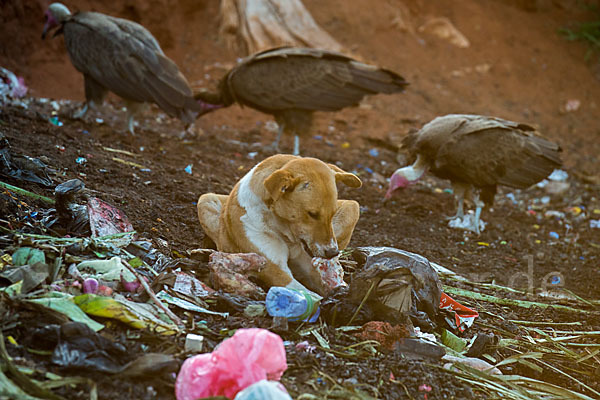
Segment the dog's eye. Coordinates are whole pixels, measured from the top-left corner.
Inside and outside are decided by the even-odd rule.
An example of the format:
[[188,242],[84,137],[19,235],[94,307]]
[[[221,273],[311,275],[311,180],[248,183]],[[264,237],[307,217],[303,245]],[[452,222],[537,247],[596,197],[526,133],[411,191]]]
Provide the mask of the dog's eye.
[[320,213],[316,212],[309,211],[308,214],[310,217],[316,220],[320,219],[319,218],[319,214]]

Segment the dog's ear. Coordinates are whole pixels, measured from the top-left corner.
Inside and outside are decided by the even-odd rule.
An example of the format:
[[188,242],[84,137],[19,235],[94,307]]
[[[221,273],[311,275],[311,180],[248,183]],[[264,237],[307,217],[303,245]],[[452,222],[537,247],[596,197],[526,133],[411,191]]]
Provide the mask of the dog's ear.
[[279,169],[274,172],[268,177],[264,181],[264,185],[266,189],[270,195],[273,201],[277,201],[281,196],[287,192],[294,190],[295,186],[300,182],[300,178],[295,178],[288,170]]
[[350,187],[354,188],[358,188],[362,186],[362,181],[355,175],[351,173],[346,172],[337,166],[333,164],[327,164],[335,173],[336,182],[341,182]]

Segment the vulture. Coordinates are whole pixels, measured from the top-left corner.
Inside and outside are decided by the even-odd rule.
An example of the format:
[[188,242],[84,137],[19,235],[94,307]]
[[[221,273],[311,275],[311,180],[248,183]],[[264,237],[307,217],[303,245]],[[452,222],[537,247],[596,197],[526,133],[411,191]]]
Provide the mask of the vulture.
[[[480,229],[480,216],[483,205],[492,205],[498,185],[519,189],[526,188],[544,179],[556,168],[561,167],[560,146],[544,138],[531,126],[498,118],[476,115],[464,115],[452,114],[436,118],[423,126],[420,130],[409,134],[402,141],[401,148],[406,150],[414,161],[412,165],[397,169],[390,178],[389,188],[385,196],[386,201],[398,189],[414,183],[428,170],[437,177],[450,180],[457,203],[457,211],[455,216],[451,218],[457,226],[479,233]],[[464,218],[463,205],[465,194],[470,195],[476,207],[474,218]]]
[[109,90],[124,99],[127,106],[128,130],[134,134],[134,114],[142,108],[144,103],[153,102],[168,114],[178,118],[188,125],[205,111],[194,98],[189,84],[174,62],[166,57],[157,41],[148,30],[135,22],[94,12],[80,12],[72,14],[66,6],[60,3],[52,3],[45,13],[45,23],[42,39],[56,27],[53,37],[64,33],[66,49],[75,68],[83,74],[86,101],[82,109],[75,114],[74,118],[81,118],[91,108],[102,103]]
[[283,132],[294,134],[294,154],[299,155],[299,136],[308,134],[312,124],[313,111],[336,111],[349,106],[356,106],[365,95],[381,93],[389,94],[403,91],[408,84],[403,77],[389,70],[360,62],[342,54],[326,50],[294,47],[279,47],[254,54],[242,60],[222,77],[215,92],[201,91],[194,96],[202,102],[207,110],[230,106],[234,103],[245,106],[273,115],[279,127],[277,138],[270,147],[277,150]]

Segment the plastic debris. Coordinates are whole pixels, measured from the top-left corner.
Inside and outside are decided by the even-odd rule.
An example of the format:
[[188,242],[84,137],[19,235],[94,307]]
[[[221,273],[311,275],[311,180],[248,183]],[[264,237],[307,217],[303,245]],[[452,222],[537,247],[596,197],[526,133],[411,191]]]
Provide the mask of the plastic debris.
[[120,257],[116,256],[103,260],[98,259],[94,260],[86,260],[79,263],[76,268],[81,273],[83,278],[92,277],[105,281],[114,281],[116,282],[124,280],[127,282],[132,282],[136,281],[136,277],[124,266]]
[[50,266],[41,261],[32,262],[30,261],[25,265],[15,266],[7,268],[0,273],[0,282],[6,280],[13,284],[22,281],[20,292],[23,294],[28,293],[47,280],[50,275]]
[[184,347],[186,352],[201,353],[202,349],[204,338],[203,336],[190,333],[189,332],[186,336],[185,343],[185,347]]
[[369,150],[369,155],[373,157],[378,157],[379,155],[379,151],[377,149],[373,148]]
[[467,344],[466,340],[455,335],[451,332],[444,328],[441,335],[441,342],[448,347],[460,353],[466,348]]
[[459,331],[463,332],[474,323],[475,318],[479,316],[478,312],[471,309],[457,302],[445,293],[442,293],[441,296],[439,308],[448,312],[445,318],[448,324]]
[[214,289],[237,294],[254,299],[264,299],[265,291],[249,279],[250,276],[256,276],[266,264],[266,260],[264,257],[254,253],[244,253],[234,254],[219,252],[214,252],[210,255],[208,266],[210,270],[210,281]]
[[24,82],[24,78],[18,77],[12,72],[0,66],[0,104],[5,104],[9,98],[16,99],[24,97],[27,93],[28,89]]
[[41,250],[33,248],[27,247],[21,247],[14,252],[12,256],[12,264],[15,266],[32,265],[38,263],[45,263],[45,253]]
[[75,160],[76,163],[80,165],[85,165],[83,164],[87,163],[87,159],[84,157],[77,157]]
[[95,321],[86,315],[77,305],[73,303],[73,296],[65,293],[54,291],[52,291],[45,294],[43,297],[31,299],[27,299],[26,301],[46,307],[65,315],[74,322],[80,322],[85,324],[94,331],[98,331],[104,328],[104,325]]
[[203,307],[201,307],[189,301],[175,297],[170,295],[164,291],[160,291],[156,296],[160,299],[184,309],[200,313],[215,315],[226,318],[230,315],[227,313],[223,313],[209,310]]
[[452,369],[454,363],[461,363],[466,365],[472,368],[495,375],[502,375],[502,372],[497,368],[485,361],[479,358],[469,357],[458,357],[447,354],[442,357],[442,360],[449,362],[444,364],[444,368],[448,369]]
[[441,284],[436,272],[427,259],[417,254],[389,247],[365,247],[354,250],[352,256],[363,268],[355,274],[348,289],[342,290],[321,302],[322,312],[328,322],[337,325],[349,324],[352,319],[357,323],[361,324],[374,320],[385,321],[394,324],[406,324],[409,316],[416,325],[431,327],[438,311],[441,293]]
[[[99,335],[84,324],[77,322],[67,322],[59,327],[55,325],[51,325],[39,332],[40,335],[56,335],[57,344],[52,355],[52,362],[57,365],[68,368],[82,368],[89,371],[94,371],[115,373],[121,370],[124,364],[131,360],[131,355],[123,345],[111,341]],[[53,328],[58,331],[52,332]]]
[[559,239],[559,234],[553,231],[551,231],[550,233],[549,231],[549,236],[554,239]]
[[277,335],[267,330],[258,328],[238,329],[234,335],[220,343],[212,353],[201,354],[188,358],[183,364],[176,378],[175,391],[177,400],[192,400],[212,396],[225,396],[232,399],[241,391],[254,383],[264,380],[278,380],[287,368],[286,355],[282,339]]
[[49,118],[49,122],[54,125],[60,127],[64,126],[63,125],[63,122],[60,121],[57,116],[52,116],[54,117]]
[[549,204],[551,200],[552,199],[548,196],[543,196],[540,200],[541,203],[545,205]]
[[544,213],[544,217],[548,218],[550,217],[554,217],[558,219],[564,219],[565,217],[565,213],[563,212],[558,211],[554,210],[549,210]]
[[600,219],[598,220],[590,220],[590,225],[589,223],[590,228],[596,228],[596,229],[600,228]]
[[186,166],[184,170],[185,170],[185,172],[191,175],[192,173],[192,169],[193,165],[191,164],[190,164]]
[[130,301],[120,296],[117,298],[106,297],[93,294],[84,294],[73,297],[72,302],[87,314],[99,317],[112,318],[120,321],[136,329],[152,329],[161,334],[166,335],[170,335],[175,334],[178,330],[176,326],[172,323],[166,322],[169,318],[163,314],[159,316],[159,312],[151,303],[141,303]]
[[299,321],[315,322],[318,318],[320,314],[319,302],[314,301],[309,293],[283,287],[271,287],[266,296],[266,309],[269,315],[275,317],[284,317],[291,321]]
[[293,400],[280,382],[274,381],[262,380],[251,385],[237,394],[234,400]]
[[118,342],[114,342],[96,333],[84,324],[76,322],[67,322],[60,326],[50,325],[37,329],[33,334],[32,343],[41,344],[45,347],[54,347],[51,360],[55,364],[66,369],[83,369],[89,372],[98,372],[112,374],[118,374],[122,377],[138,377],[143,376],[155,378],[162,373],[166,374],[175,371],[178,365],[177,361],[170,355],[154,353],[147,353],[135,358],[129,349]]

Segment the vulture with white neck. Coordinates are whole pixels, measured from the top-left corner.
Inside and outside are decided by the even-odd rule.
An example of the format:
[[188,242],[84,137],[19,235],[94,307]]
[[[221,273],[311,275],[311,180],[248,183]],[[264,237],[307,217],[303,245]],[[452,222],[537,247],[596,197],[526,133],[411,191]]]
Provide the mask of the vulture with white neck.
[[390,94],[403,91],[408,84],[401,76],[389,70],[360,62],[342,54],[331,51],[309,48],[279,47],[254,54],[246,58],[226,73],[221,79],[216,92],[203,91],[196,94],[196,98],[203,102],[207,109],[211,108],[227,107],[235,103],[255,109],[274,116],[279,126],[279,130],[276,141],[270,146],[277,151],[283,131],[295,135],[293,154],[299,155],[299,137],[309,134],[312,123],[312,116],[315,111],[337,111],[350,106],[356,106],[367,95],[382,93]]
[[[519,189],[524,189],[544,179],[562,164],[560,158],[561,146],[543,138],[532,126],[489,116],[452,114],[436,118],[422,127],[419,131],[409,134],[403,139],[401,147],[408,152],[415,161],[412,165],[396,170],[391,177],[388,191],[385,196],[387,200],[398,190],[416,182],[427,171],[440,178],[450,180],[457,203],[457,213],[452,219],[467,222],[461,227],[479,233],[480,229],[480,216],[483,205],[492,205],[498,185]],[[476,209],[474,219],[464,220],[463,202],[466,194],[471,194]]]
[[64,34],[66,49],[75,68],[84,75],[84,80],[86,103],[73,117],[80,118],[92,107],[102,104],[107,92],[111,91],[125,100],[128,112],[128,130],[134,133],[134,114],[142,108],[143,103],[155,103],[168,114],[178,118],[188,125],[206,110],[194,99],[192,91],[186,79],[173,61],[166,57],[157,41],[147,29],[135,22],[94,12],[80,12],[72,14],[66,6],[60,3],[53,3],[48,8],[45,14],[46,21],[42,35],[42,40],[51,31],[56,28],[54,35]]

